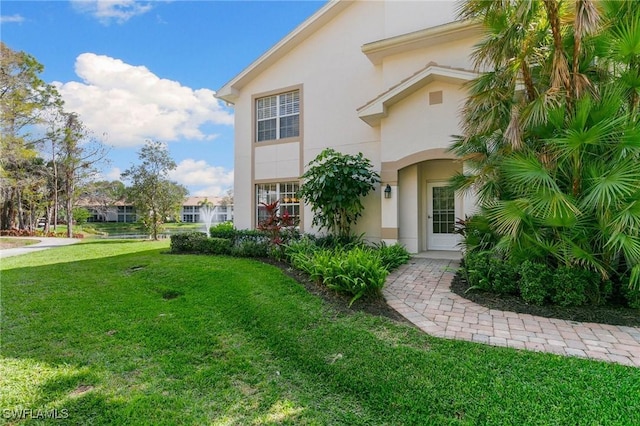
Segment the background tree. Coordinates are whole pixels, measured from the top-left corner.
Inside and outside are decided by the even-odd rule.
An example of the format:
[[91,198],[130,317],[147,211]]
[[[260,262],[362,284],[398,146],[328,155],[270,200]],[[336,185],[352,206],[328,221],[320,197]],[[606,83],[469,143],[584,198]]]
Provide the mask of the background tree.
[[[23,52],[16,52],[0,41],[0,211],[0,230],[15,227],[25,228],[26,224],[21,213],[25,190],[33,191],[33,167],[37,164],[43,165],[37,158],[39,154],[37,148],[43,139],[31,133],[37,124],[41,124],[47,111],[58,109],[62,106],[61,98],[54,87],[45,83],[39,76],[45,68],[32,56]],[[40,170],[36,175],[41,176]]]
[[168,173],[176,168],[176,164],[171,158],[165,145],[156,141],[148,141],[137,154],[142,164],[128,168],[122,175],[124,179],[130,181],[130,185],[127,190],[127,200],[135,206],[137,214],[141,217],[145,228],[150,232],[153,239],[157,240],[162,225],[169,216],[178,216],[182,203],[189,192],[182,186],[168,179]]
[[311,208],[314,215],[312,223],[336,236],[347,238],[351,236],[351,227],[355,225],[364,208],[361,199],[374,189],[374,185],[380,181],[378,173],[373,171],[371,162],[360,153],[356,155],[342,154],[328,147],[308,164],[308,169],[302,176],[303,182],[298,194]]
[[57,161],[52,161],[57,172],[55,177],[59,176],[63,186],[63,194],[67,227],[67,237],[72,237],[73,211],[78,195],[78,189],[81,184],[95,175],[95,166],[106,158],[107,150],[97,139],[93,138],[75,113],[66,113],[62,112],[58,118],[59,125],[54,127],[54,131],[47,134],[57,155]]

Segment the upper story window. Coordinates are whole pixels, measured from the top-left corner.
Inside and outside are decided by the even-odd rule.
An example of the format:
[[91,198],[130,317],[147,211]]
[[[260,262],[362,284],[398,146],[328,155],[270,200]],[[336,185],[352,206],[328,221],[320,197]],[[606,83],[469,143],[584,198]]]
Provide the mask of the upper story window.
[[256,141],[268,141],[294,137],[298,137],[300,133],[300,90],[293,91],[271,96],[264,97],[256,99]]

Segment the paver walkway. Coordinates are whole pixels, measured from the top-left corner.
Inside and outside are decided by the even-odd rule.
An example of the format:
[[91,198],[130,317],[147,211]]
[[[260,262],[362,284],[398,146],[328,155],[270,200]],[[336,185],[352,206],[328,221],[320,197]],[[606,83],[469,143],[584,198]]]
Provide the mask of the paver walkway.
[[526,314],[502,311],[486,308],[452,293],[449,288],[459,264],[456,260],[445,260],[414,258],[408,264],[402,266],[388,276],[383,293],[388,304],[425,332],[433,336],[465,340],[493,345],[595,359],[640,367],[640,328],[552,319]]

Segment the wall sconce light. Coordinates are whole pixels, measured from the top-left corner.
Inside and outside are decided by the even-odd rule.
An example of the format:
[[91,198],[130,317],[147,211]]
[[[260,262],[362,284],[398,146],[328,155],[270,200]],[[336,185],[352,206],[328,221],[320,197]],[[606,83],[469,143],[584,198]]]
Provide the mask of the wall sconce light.
[[386,199],[390,199],[391,198],[391,194],[392,190],[390,185],[388,184],[387,184],[385,189],[384,190],[384,196]]

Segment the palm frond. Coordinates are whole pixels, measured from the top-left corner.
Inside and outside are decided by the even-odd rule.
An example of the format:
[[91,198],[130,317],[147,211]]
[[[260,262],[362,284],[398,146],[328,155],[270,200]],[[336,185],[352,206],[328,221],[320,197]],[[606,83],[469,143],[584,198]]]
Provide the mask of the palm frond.
[[588,173],[588,177],[585,181],[585,189],[580,205],[585,207],[592,206],[599,210],[612,208],[620,200],[626,199],[636,194],[640,185],[640,162],[633,158],[629,158],[611,165],[607,164],[596,166],[590,166]]
[[487,216],[498,234],[503,235],[509,235],[513,237],[517,236],[523,224],[528,217],[527,212],[529,205],[528,200],[524,199],[516,199],[518,200],[501,201],[497,201],[486,206]]
[[502,165],[509,182],[517,187],[527,191],[537,192],[542,188],[546,188],[551,190],[558,191],[559,189],[554,178],[546,167],[542,164],[538,158],[531,154],[524,153],[511,156],[505,159]]

